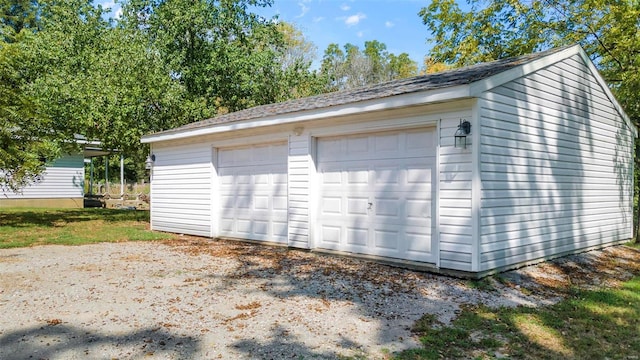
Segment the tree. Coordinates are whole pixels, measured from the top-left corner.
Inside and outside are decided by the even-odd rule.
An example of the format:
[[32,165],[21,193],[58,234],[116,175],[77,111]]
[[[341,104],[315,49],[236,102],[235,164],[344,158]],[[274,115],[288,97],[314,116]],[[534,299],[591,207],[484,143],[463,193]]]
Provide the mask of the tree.
[[10,42],[15,35],[20,33],[24,29],[37,29],[38,25],[38,11],[39,5],[37,1],[31,0],[0,0],[0,34],[4,42]]
[[325,78],[327,83],[326,87],[328,92],[340,90],[345,86],[344,81],[344,67],[345,57],[344,53],[340,48],[338,44],[330,43],[325,51],[321,66],[321,73]]
[[[103,10],[84,0],[31,2],[37,17],[35,23],[22,27],[18,33],[10,26],[3,27],[4,40],[0,40],[3,96],[0,114],[2,121],[2,158],[0,171],[3,175],[2,186],[17,191],[29,183],[37,181],[47,162],[66,152],[79,151],[79,146],[74,146],[76,134],[101,141],[104,147],[118,150],[136,158],[140,163],[145,158],[138,139],[142,134],[179,125],[184,119],[182,108],[184,91],[171,77],[170,73],[140,34],[116,27],[104,18]],[[3,23],[8,23],[7,18],[3,17]]]
[[58,134],[47,130],[50,119],[39,113],[32,100],[21,91],[22,79],[16,65],[23,59],[23,53],[18,45],[0,41],[0,185],[1,190],[18,191],[27,184],[38,180],[46,165],[47,161],[58,157],[60,151]]
[[[526,2],[515,0],[466,0],[471,7],[471,11],[462,11],[454,0],[433,0],[429,6],[422,9],[419,14],[433,37],[431,41],[434,45],[429,55],[433,63],[444,63],[455,67],[543,50],[552,47],[580,43],[596,65],[630,118],[636,125],[640,124],[640,35],[640,2],[633,0],[606,1],[600,0],[550,0]],[[636,185],[639,179],[638,172],[640,165],[640,142],[636,142]],[[639,225],[636,225],[636,237],[640,239]]]
[[423,63],[423,69],[421,73],[424,74],[430,74],[445,71],[452,67],[442,62],[437,62],[435,61],[431,58],[427,56],[427,57],[424,58]]
[[281,71],[281,78],[279,81],[281,90],[275,101],[284,101],[289,99],[305,97],[320,94],[324,89],[324,81],[316,72],[310,70],[312,64],[316,56],[316,46],[305,38],[303,33],[292,24],[285,22],[277,22],[277,30],[281,33],[283,40],[282,46],[275,48],[278,54],[275,60],[280,65]]
[[281,90],[279,81],[283,71],[277,61],[284,43],[282,34],[275,23],[247,11],[248,6],[268,6],[272,2],[268,0],[237,0],[233,1],[191,0],[130,0],[123,4],[123,26],[144,33],[152,47],[156,49],[175,80],[185,87],[188,100],[204,108],[203,117],[209,117],[221,112],[234,111],[257,105],[275,102]]
[[411,59],[407,53],[402,53],[397,56],[393,54],[389,54],[389,79],[395,79],[406,78],[418,75],[418,66],[416,62]]
[[418,74],[417,64],[405,53],[397,55],[387,52],[385,44],[375,40],[365,42],[365,48],[363,52],[355,45],[348,43],[341,50],[338,44],[330,44],[325,51],[321,69],[321,73],[327,81],[327,91],[333,91],[353,88],[380,83],[386,81],[414,76]]
[[[260,17],[248,11],[249,6],[268,6],[270,0],[130,0],[123,3],[124,14],[120,21],[105,20],[105,11],[90,0],[0,0],[0,48],[2,52],[2,94],[7,96],[0,101],[2,122],[3,149],[6,159],[0,165],[5,181],[15,190],[34,180],[45,167],[43,159],[50,160],[68,150],[77,134],[102,142],[103,147],[117,150],[135,159],[133,168],[141,178],[145,173],[140,168],[149,149],[139,143],[141,135],[170,128],[247,107],[315,94],[323,90],[322,78],[309,70],[312,60],[307,54],[312,45],[292,26]],[[10,149],[9,139],[17,146]]]
[[457,67],[544,50],[552,47],[580,43],[609,83],[628,113],[637,123],[640,116],[639,102],[633,97],[640,95],[640,39],[638,35],[640,27],[640,1],[620,1],[584,0],[578,1],[552,0],[525,2],[514,0],[499,1],[467,0],[472,9],[466,12],[461,10],[454,0],[433,0],[429,6],[422,9],[419,14],[433,37],[430,41],[434,44],[429,56],[434,63],[443,63]]

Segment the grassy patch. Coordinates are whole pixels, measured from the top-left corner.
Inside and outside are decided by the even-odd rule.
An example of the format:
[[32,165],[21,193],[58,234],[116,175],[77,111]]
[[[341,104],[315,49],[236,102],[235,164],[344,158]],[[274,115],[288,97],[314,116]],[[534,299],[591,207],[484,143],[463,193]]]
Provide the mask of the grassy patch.
[[95,208],[81,209],[17,209],[3,209],[0,213],[0,248],[8,248],[52,244],[75,245],[103,242],[112,242],[173,239],[174,235],[149,231],[149,213],[145,211],[133,211]]
[[512,358],[539,359],[592,358],[637,359],[640,349],[640,277],[636,277],[616,289],[604,289],[596,291],[576,290],[566,299],[553,306],[538,308],[523,307],[491,309],[483,306],[465,309],[451,326],[443,327],[439,326],[433,317],[427,316],[416,323],[414,329],[420,336],[423,347],[406,351],[396,355],[396,359],[474,358],[481,359],[505,356]]

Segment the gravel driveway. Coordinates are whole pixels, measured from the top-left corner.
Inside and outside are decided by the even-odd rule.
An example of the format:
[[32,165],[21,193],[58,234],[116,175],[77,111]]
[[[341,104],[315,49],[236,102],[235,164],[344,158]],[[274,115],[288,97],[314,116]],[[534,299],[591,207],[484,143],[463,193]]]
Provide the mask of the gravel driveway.
[[[76,246],[53,246],[0,250],[0,359],[187,359],[244,358],[267,359],[333,359],[342,356],[381,358],[387,353],[417,346],[417,340],[411,333],[411,325],[425,313],[436,314],[444,324],[452,320],[462,304],[517,305],[535,306],[558,301],[553,292],[533,291],[539,282],[562,282],[563,272],[548,270],[559,266],[549,263],[509,273],[491,283],[490,289],[482,289],[467,281],[395,268],[360,260],[229,241],[212,241],[187,237],[182,241],[167,243],[132,242]],[[589,259],[622,251],[618,247],[561,261],[590,271]]]

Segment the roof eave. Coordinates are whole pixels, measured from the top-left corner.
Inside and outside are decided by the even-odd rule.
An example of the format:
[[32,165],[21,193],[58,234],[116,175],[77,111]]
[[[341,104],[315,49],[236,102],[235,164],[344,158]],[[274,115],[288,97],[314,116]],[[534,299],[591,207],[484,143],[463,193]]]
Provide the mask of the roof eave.
[[141,138],[141,143],[151,143],[184,139],[191,137],[209,135],[239,130],[244,130],[275,125],[281,125],[330,118],[345,116],[369,112],[388,110],[432,103],[462,99],[470,97],[469,85],[465,84],[437,89],[415,92],[370,100],[320,108],[258,118],[242,121],[210,125],[197,128],[169,131],[146,135]]
[[488,77],[475,82],[470,85],[470,92],[471,96],[478,96],[482,93],[539,70],[556,63],[581,52],[582,48],[577,44],[556,52],[536,59]]
[[605,93],[635,137],[638,138],[638,131],[622,107],[615,98],[604,80],[589,57],[580,45],[576,44],[559,51],[521,65],[470,84],[470,96],[475,97],[479,97],[482,93],[539,70],[575,55],[579,55],[585,64],[590,70],[599,83]]

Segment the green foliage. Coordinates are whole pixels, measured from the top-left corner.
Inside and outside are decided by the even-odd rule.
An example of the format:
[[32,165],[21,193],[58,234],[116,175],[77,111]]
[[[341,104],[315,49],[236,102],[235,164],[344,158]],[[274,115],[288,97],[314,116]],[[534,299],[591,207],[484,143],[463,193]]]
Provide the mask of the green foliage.
[[442,327],[431,317],[424,317],[417,322],[414,329],[419,335],[424,348],[414,349],[397,354],[397,359],[478,358],[493,358],[497,353],[514,358],[539,359],[568,358],[592,358],[595,353],[602,358],[626,358],[635,356],[640,350],[640,343],[637,336],[640,325],[640,278],[636,277],[626,283],[620,289],[576,290],[569,298],[549,307],[537,308],[523,307],[494,309],[482,306],[464,309],[458,318],[449,326]]
[[357,46],[348,43],[344,47],[344,51],[335,43],[330,44],[325,51],[321,68],[321,74],[327,81],[327,91],[342,90],[375,84],[386,81],[414,76],[418,74],[417,64],[405,53],[397,55],[387,52],[385,44],[375,40],[365,42],[365,48],[362,52]]
[[40,159],[52,159],[66,151],[78,151],[79,147],[69,148],[77,134],[102,142],[103,147],[117,150],[136,164],[127,166],[130,176],[140,178],[146,176],[142,166],[149,148],[140,145],[140,137],[146,133],[164,130],[227,112],[252,106],[316,94],[323,89],[322,78],[309,70],[312,61],[299,53],[311,45],[290,27],[260,17],[248,11],[249,6],[268,6],[271,1],[251,0],[223,1],[200,1],[172,0],[160,1],[132,0],[123,2],[123,18],[117,22],[105,19],[105,10],[88,0],[36,1],[0,0],[0,96],[2,151],[0,186],[18,191],[25,185],[38,179],[45,165]]
[[458,67],[491,60],[524,54],[557,46],[580,43],[596,64],[629,115],[636,123],[640,123],[640,38],[639,33],[640,1],[617,1],[613,2],[598,0],[567,1],[563,0],[523,2],[516,0],[498,1],[466,0],[472,10],[463,12],[454,0],[434,0],[429,6],[422,9],[419,14],[432,36],[430,40],[434,45],[428,57],[435,63],[445,63]]
[[17,192],[27,184],[38,180],[46,164],[40,159],[53,160],[64,152],[80,151],[74,141],[76,134],[99,140],[108,148],[115,148],[130,155],[140,154],[139,138],[144,133],[174,126],[176,115],[180,113],[180,88],[171,79],[154,52],[148,50],[146,39],[137,34],[115,27],[103,18],[104,12],[87,1],[69,0],[58,2],[31,3],[38,9],[37,25],[22,29],[19,33],[8,32],[11,41],[0,42],[0,58],[3,93],[10,92],[1,105],[3,158],[0,167],[3,176],[0,185]]
[[308,94],[305,84],[314,79],[308,78],[310,61],[291,52],[297,46],[305,46],[296,32],[289,26],[277,23],[248,12],[248,6],[268,6],[272,1],[242,0],[233,1],[183,0],[160,1],[133,0],[123,3],[123,26],[143,33],[158,52],[163,62],[172,75],[186,90],[186,100],[195,104],[201,109],[193,117],[201,118],[291,98],[290,86],[297,88],[293,96],[303,96]]
[[[447,64],[456,67],[512,56],[520,55],[557,46],[579,43],[590,56],[619,102],[634,124],[640,125],[640,0],[619,1],[587,0],[574,1],[560,0],[523,2],[518,0],[466,0],[471,7],[470,11],[463,11],[454,0],[434,0],[419,13],[432,36],[430,40],[434,45],[429,54],[429,61],[434,64]],[[636,148],[635,184],[640,183],[640,142]],[[638,202],[636,194],[636,242],[640,239],[638,224],[640,220]]]
[[16,34],[18,34],[24,29],[37,29],[38,25],[37,17],[38,9],[38,2],[33,0],[0,0],[0,40],[7,42],[11,42]]
[[13,43],[0,42],[0,178],[0,190],[18,191],[27,184],[38,180],[48,161],[52,160],[58,157],[60,150],[58,134],[47,129],[51,122],[49,118],[39,112],[40,111],[29,96],[22,90],[23,80],[19,65],[25,60],[25,54],[19,44]]

